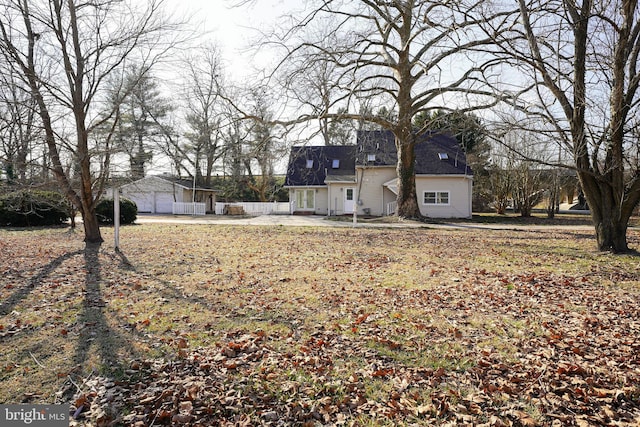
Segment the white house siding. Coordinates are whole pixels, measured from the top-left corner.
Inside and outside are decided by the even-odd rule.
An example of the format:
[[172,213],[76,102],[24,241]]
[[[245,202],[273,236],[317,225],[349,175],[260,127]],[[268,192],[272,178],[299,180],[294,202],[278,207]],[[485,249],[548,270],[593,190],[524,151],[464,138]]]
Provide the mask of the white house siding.
[[[471,177],[459,176],[416,176],[416,191],[419,206],[422,214],[428,217],[435,218],[469,218],[472,216],[471,205],[472,183]],[[449,191],[449,205],[424,205],[424,191],[437,192]]]
[[174,198],[172,193],[164,192],[154,192],[155,202],[155,211],[158,213],[173,213],[173,208]]
[[357,184],[353,182],[348,182],[338,182],[328,183],[327,202],[329,207],[329,211],[328,215],[335,216],[349,214],[353,214],[352,209],[348,212],[345,211],[345,201],[346,189],[350,188],[354,190],[354,210],[357,205],[356,195],[357,188]]
[[315,214],[320,215],[328,215],[328,188],[318,188],[315,195]]
[[363,209],[370,209],[370,214],[376,216],[381,216],[385,214],[386,203],[393,201],[395,197],[392,192],[385,188],[383,184],[396,177],[396,172],[394,167],[373,167],[369,168],[356,168],[357,178],[363,184],[357,183],[357,199],[362,202],[358,205],[358,214],[364,214]]
[[345,183],[328,183],[327,186],[327,203],[329,207],[329,211],[328,215],[334,216],[335,215],[344,215],[344,189]]
[[[328,191],[327,187],[291,187],[289,190],[289,197],[292,214],[297,212],[304,213],[311,213],[317,215],[328,215]],[[297,207],[296,190],[310,190],[314,192],[314,209],[298,209]]]

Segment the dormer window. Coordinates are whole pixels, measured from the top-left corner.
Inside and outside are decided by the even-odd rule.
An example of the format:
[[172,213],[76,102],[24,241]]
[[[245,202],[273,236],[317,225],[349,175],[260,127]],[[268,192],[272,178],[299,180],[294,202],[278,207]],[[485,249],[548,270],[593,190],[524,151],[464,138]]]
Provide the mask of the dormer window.
[[334,169],[338,169],[340,166],[340,160],[338,159],[333,159],[332,162],[332,168]]
[[374,162],[376,159],[376,155],[374,154],[367,154],[367,161],[370,162]]
[[438,152],[438,156],[441,161],[448,160],[448,154],[444,152],[440,152],[439,154]]
[[313,168],[313,159],[308,159],[306,162],[306,168],[309,169]]

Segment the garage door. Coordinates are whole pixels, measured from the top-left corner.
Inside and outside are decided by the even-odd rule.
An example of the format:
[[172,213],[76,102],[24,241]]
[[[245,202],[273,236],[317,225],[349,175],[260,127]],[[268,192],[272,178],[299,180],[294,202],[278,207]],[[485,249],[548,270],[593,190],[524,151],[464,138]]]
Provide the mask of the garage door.
[[123,196],[133,201],[137,206],[138,212],[145,213],[149,213],[153,212],[153,195],[148,193],[127,193]]
[[155,212],[158,213],[173,213],[173,203],[174,201],[172,193],[156,193],[155,196],[156,209]]

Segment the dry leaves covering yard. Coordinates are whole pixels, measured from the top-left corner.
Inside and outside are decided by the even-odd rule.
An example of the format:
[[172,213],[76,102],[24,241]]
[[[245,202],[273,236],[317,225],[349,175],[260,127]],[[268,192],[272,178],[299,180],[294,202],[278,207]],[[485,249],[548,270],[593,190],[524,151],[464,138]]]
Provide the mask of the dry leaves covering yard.
[[[0,403],[71,402],[75,425],[318,425],[489,425],[493,426],[640,425],[640,257],[596,253],[592,232],[552,230],[520,231],[209,226],[185,225],[136,225],[121,229],[121,254],[111,249],[112,229],[103,230],[107,242],[99,248],[84,248],[81,234],[62,229],[38,230],[0,230]],[[631,247],[640,247],[640,232],[629,232]]]

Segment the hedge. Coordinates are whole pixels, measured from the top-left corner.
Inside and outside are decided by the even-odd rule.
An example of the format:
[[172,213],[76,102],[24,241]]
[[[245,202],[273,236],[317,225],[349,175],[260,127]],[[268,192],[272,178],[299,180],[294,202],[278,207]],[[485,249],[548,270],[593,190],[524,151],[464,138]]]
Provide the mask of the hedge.
[[70,216],[70,212],[69,203],[63,195],[57,192],[50,191],[28,190],[22,190],[0,195],[0,225],[20,227],[58,225],[62,224],[68,220]]
[[[103,199],[96,205],[96,210],[98,221],[102,224],[114,224],[114,199]],[[131,200],[124,198],[120,198],[120,224],[130,224],[134,223],[137,217],[137,205]]]

